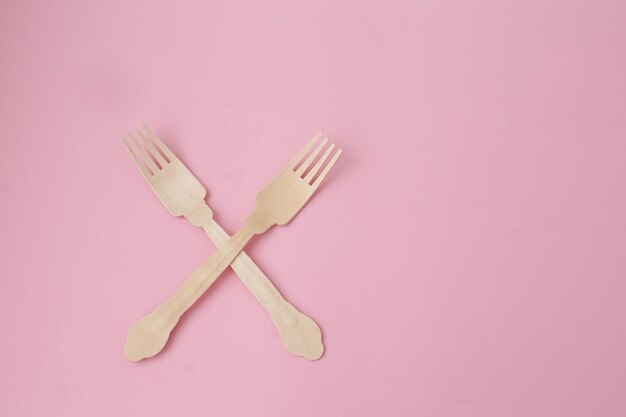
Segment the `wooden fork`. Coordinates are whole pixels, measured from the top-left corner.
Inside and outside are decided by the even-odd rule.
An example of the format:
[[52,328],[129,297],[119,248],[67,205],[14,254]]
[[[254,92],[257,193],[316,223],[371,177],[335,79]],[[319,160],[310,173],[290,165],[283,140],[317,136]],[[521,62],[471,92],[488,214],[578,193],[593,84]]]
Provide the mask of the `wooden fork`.
[[[142,129],[135,129],[140,141],[131,133],[129,135],[133,145],[123,140],[127,148],[149,185],[172,215],[185,217],[198,227],[202,227],[218,248],[227,241],[229,236],[213,218],[212,210],[205,201],[206,189],[171,150],[144,124]],[[318,359],[323,353],[322,335],[318,325],[309,317],[299,311],[284,299],[268,278],[247,254],[242,251],[234,260],[231,265],[241,280],[268,312],[278,330],[284,345],[292,353],[310,360]]]
[[326,144],[327,139],[323,140],[307,158],[304,162],[300,163],[322,134],[318,133],[278,174],[256,197],[256,208],[248,217],[244,227],[229,239],[191,275],[165,303],[133,324],[129,330],[124,351],[127,358],[135,361],[157,355],[166,344],[171,332],[181,317],[228,266],[254,235],[261,234],[274,225],[285,225],[296,215],[314,193],[333,166],[341,153],[340,149],[336,151],[328,163],[323,167],[335,145],[330,145],[316,163],[311,167],[314,161]]

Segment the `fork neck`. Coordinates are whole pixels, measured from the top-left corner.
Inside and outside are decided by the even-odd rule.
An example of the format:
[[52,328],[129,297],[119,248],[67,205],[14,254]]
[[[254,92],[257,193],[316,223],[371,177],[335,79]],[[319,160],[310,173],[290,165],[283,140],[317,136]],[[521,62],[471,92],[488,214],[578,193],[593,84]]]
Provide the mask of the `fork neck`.
[[203,200],[195,209],[191,211],[184,214],[184,218],[185,217],[193,224],[198,227],[206,228],[211,224],[213,216],[212,210],[210,208]]
[[257,206],[254,211],[250,214],[246,220],[245,228],[255,235],[262,234],[275,224],[267,219],[271,217],[269,213],[267,212],[268,210],[260,206]]

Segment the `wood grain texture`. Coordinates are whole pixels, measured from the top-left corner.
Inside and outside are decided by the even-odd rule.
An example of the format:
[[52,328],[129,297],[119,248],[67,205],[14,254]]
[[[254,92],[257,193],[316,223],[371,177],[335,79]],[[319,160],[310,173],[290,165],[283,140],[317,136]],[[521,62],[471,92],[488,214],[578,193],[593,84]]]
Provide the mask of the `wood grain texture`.
[[[322,157],[317,156],[326,145],[327,139],[323,139],[313,151],[309,153],[314,144],[323,136],[320,131],[256,197],[256,208],[247,219],[245,226],[221,245],[216,252],[193,273],[165,303],[135,323],[129,330],[124,351],[128,359],[136,361],[158,354],[167,342],[170,333],[177,323],[179,319],[234,260],[253,236],[261,234],[274,225],[283,225],[288,223],[308,201],[335,163],[341,152],[339,148],[328,161],[335,145],[328,146]],[[183,199],[173,198],[178,189],[171,187],[165,196],[174,201],[172,214],[179,213],[183,210],[192,213],[190,220],[204,223],[209,217],[209,211],[190,206],[190,201],[194,200],[194,193],[186,193]],[[302,343],[301,332],[281,332],[285,345],[298,351],[307,350],[306,343]],[[156,162],[144,153],[146,166],[141,166],[139,156],[128,146],[129,150],[146,176],[149,168],[153,173],[157,168],[149,166]],[[303,321],[306,336],[318,337],[319,329],[315,323]],[[322,355],[323,349],[307,351],[306,355],[313,359]],[[278,314],[276,319],[281,325],[290,323],[285,318],[290,316]],[[196,186],[186,178],[187,186]],[[131,136],[140,151],[145,152]],[[242,269],[247,266],[244,258]],[[291,310],[287,309],[282,312],[289,314]]]
[[[123,141],[149,185],[173,216],[183,216],[196,226],[203,228],[218,248],[228,240],[229,236],[213,218],[213,212],[205,201],[206,189],[177,156],[145,123],[141,129],[136,129],[136,134],[142,142],[137,141],[135,135],[130,134],[134,147]],[[320,328],[311,318],[297,310],[293,305],[287,302],[265,274],[246,253],[242,252],[235,259],[231,265],[244,284],[267,311],[278,330],[284,346],[292,353],[310,360],[318,359],[323,354],[324,348]]]

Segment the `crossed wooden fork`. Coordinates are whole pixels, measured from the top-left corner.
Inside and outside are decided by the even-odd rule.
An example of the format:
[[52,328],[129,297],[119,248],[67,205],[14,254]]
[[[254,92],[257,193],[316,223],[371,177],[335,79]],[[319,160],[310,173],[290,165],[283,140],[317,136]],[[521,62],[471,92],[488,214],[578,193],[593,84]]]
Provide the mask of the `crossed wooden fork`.
[[[128,359],[137,361],[158,354],[167,342],[169,335],[181,316],[204,292],[230,264],[235,272],[268,312],[279,332],[282,342],[291,353],[312,360],[320,358],[324,350],[320,328],[314,321],[285,300],[263,272],[242,249],[254,235],[263,233],[274,224],[285,225],[292,219],[314,193],[333,166],[341,153],[341,149],[334,150],[335,144],[327,145],[328,139],[319,131],[305,146],[256,197],[257,206],[240,231],[231,238],[213,219],[212,211],[205,201],[206,189],[169,148],[144,124],[141,129],[135,129],[140,141],[131,133],[132,145],[124,138],[124,143],[144,177],[162,202],[172,215],[185,217],[195,226],[203,228],[219,249],[202,264],[164,304],[138,321],[130,328],[124,352]],[[309,152],[318,141],[316,148]],[[325,147],[324,153],[317,157]]]

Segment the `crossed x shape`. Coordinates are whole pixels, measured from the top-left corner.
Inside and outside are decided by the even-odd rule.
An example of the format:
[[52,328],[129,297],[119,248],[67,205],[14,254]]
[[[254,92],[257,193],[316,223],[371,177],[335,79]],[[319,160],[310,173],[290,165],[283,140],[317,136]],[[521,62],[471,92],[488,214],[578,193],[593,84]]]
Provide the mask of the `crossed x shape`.
[[132,360],[138,360],[158,354],[167,341],[180,316],[188,309],[229,265],[267,311],[278,330],[283,344],[291,353],[312,360],[320,358],[324,350],[320,328],[312,319],[299,311],[282,296],[263,272],[242,249],[254,235],[262,233],[275,224],[283,225],[289,222],[312,195],[330,170],[341,153],[341,149],[334,150],[334,144],[327,145],[328,140],[320,131],[256,197],[257,206],[240,231],[230,237],[214,219],[212,211],[205,201],[206,189],[169,148],[144,124],[141,129],[135,129],[140,140],[130,133],[131,144],[124,138],[124,143],[147,182],[171,214],[175,216],[183,216],[196,226],[203,228],[219,249],[197,269],[167,302],[139,320],[130,328],[125,348],[125,355]]

